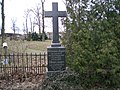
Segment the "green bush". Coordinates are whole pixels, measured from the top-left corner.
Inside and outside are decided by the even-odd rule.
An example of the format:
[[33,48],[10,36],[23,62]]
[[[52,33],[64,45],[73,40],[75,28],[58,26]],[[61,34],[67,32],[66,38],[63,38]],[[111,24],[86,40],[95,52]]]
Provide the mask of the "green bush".
[[[42,41],[42,34],[40,34],[40,35],[35,32],[33,33],[32,34],[32,40],[35,41]],[[49,39],[48,38],[45,32],[45,40]]]
[[75,3],[74,0],[67,0],[67,6],[68,16],[66,24],[65,22],[66,30],[66,35],[65,35],[63,43],[65,44],[66,49],[66,53],[67,65],[72,69],[79,73],[80,77],[80,83],[82,87],[89,88],[98,87],[116,88],[120,88],[120,15],[120,11],[118,7],[119,7],[120,2],[119,0],[113,1],[103,1],[99,0],[91,1],[91,3],[90,9],[87,9],[90,2],[89,0],[86,0],[81,2],[78,0]]
[[66,72],[61,72],[58,74],[59,73],[54,73],[50,76],[47,78],[45,78],[42,84],[42,89],[40,90],[83,90],[79,83],[77,82],[79,82],[78,79],[78,75],[76,73],[69,71],[64,71]]
[[33,34],[32,32],[32,40],[35,41],[41,41],[42,40],[42,36],[37,34],[35,31]]

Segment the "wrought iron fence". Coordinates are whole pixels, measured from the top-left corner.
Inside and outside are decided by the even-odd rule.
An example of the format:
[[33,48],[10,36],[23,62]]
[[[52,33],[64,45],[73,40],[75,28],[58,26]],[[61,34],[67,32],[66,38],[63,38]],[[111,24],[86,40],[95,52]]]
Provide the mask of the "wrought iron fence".
[[46,72],[47,64],[47,60],[46,53],[34,54],[30,53],[32,54],[27,54],[27,53],[25,54],[21,53],[23,54],[18,53],[16,54],[0,55],[0,74],[6,75],[10,75],[16,72],[22,72],[23,74],[27,72],[37,74],[44,74]]

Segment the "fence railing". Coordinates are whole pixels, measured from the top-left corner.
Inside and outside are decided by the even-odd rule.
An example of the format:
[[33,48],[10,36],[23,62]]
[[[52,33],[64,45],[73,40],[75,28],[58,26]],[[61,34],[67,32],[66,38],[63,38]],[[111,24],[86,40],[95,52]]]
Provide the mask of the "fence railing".
[[12,74],[16,72],[20,72],[24,73],[29,72],[29,73],[44,74],[46,72],[47,64],[47,58],[46,53],[34,54],[30,53],[32,54],[22,54],[19,53],[15,54],[10,54],[4,55],[0,55],[0,74],[8,74],[6,75]]

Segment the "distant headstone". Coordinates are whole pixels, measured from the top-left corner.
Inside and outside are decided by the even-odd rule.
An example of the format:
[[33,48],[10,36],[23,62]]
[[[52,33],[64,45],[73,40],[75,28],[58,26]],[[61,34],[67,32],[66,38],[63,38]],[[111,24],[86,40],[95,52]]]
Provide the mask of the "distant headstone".
[[59,37],[58,22],[58,17],[66,17],[67,13],[66,15],[66,11],[58,11],[58,3],[52,3],[52,11],[45,11],[45,17],[52,17],[53,23],[53,40],[51,46],[50,45],[47,49],[48,57],[48,71],[61,71],[65,70],[66,66],[65,68],[65,47],[61,46],[60,42],[59,41]]

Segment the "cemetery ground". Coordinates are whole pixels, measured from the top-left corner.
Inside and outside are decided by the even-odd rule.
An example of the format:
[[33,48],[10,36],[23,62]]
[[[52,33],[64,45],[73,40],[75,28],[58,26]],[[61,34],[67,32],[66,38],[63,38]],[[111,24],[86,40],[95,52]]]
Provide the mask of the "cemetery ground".
[[[35,73],[31,73],[27,72],[23,74],[23,71],[19,69],[13,72],[9,76],[9,78],[7,78],[8,76],[5,74],[0,73],[0,90],[2,89],[3,90],[7,90],[5,89],[10,90],[14,89],[16,90],[20,89],[21,90],[27,89],[28,90],[33,90],[33,88],[35,88],[39,86],[39,83],[40,85],[43,79],[43,75],[39,75]],[[8,46],[7,54],[25,54],[26,56],[26,53],[29,54],[33,53],[34,54],[46,53],[47,47],[48,46],[51,44],[51,40],[46,40],[45,42],[37,41],[29,41],[23,40],[25,41],[19,40],[11,40],[7,39],[5,40],[8,45]],[[2,53],[4,53],[4,48],[3,51]],[[20,63],[20,60],[19,61]]]
[[[11,74],[9,76],[5,73],[2,75],[0,72],[0,90],[78,90],[80,89],[79,85],[74,86],[76,85],[73,83],[77,83],[78,81],[76,77],[78,76],[74,73],[68,70],[67,72],[62,74],[62,73],[58,75],[56,75],[53,77],[52,77],[45,79],[45,75],[40,75],[35,73],[29,72],[24,73],[21,69],[19,69],[15,71]],[[48,47],[51,43],[51,40],[46,40],[45,42],[37,41],[29,41],[15,40],[11,40],[7,39],[6,41],[8,45],[8,52],[6,53],[12,53],[10,54],[16,53],[16,55],[19,51],[19,54],[23,53],[27,54],[25,53],[32,54],[30,53],[35,53],[39,54],[41,52],[46,52],[47,48],[47,45]],[[74,82],[71,82],[72,81]]]
[[[80,78],[80,76],[74,72],[70,71],[72,70],[67,69],[65,73],[61,73],[58,75],[53,76],[49,78],[45,79],[45,75],[41,75],[33,73],[29,73],[29,72],[23,74],[23,71],[19,70],[15,71],[8,79],[6,74],[4,74],[4,76],[0,74],[0,90],[115,90],[117,89],[104,89],[100,88],[98,89],[96,85],[96,88],[94,85],[92,89],[83,89],[81,85],[80,84],[81,81],[79,80]],[[47,48],[51,43],[51,40],[46,40],[45,42],[37,41],[27,41],[17,40],[19,41],[11,40],[7,39],[6,41],[8,44],[8,53],[29,53],[27,54],[35,53],[39,54],[41,52],[46,52]],[[83,78],[82,76],[81,78]],[[102,87],[101,85],[100,87]]]
[[[25,72],[25,73],[20,69],[17,69],[8,76],[5,72],[4,74],[0,73],[0,90],[78,90],[80,89],[79,85],[74,86],[76,85],[73,83],[77,83],[78,81],[76,77],[78,76],[72,72],[68,70],[67,72],[62,74],[62,73],[58,75],[56,75],[53,77],[52,77],[45,79],[45,75],[41,74],[39,74],[31,72]],[[8,43],[8,48],[7,53],[10,54],[14,54],[12,53],[19,54],[17,53],[22,54],[22,53],[27,54],[25,53],[29,54],[34,53],[39,54],[41,51],[42,53],[45,52],[46,54],[47,46],[49,46],[51,44],[51,40],[46,40],[45,42],[37,41],[28,41],[24,40],[26,41],[18,40],[12,40],[6,39],[7,45]],[[72,81],[74,82],[71,82]]]
[[47,45],[48,47],[51,43],[51,40],[46,40],[45,42],[37,41],[29,41],[23,40],[25,41],[21,40],[11,40],[7,39],[6,42],[8,45],[8,53],[35,53],[46,52],[47,48]]

